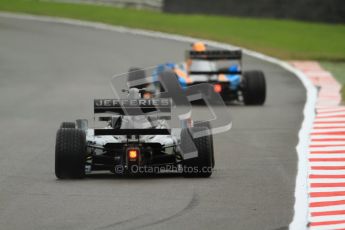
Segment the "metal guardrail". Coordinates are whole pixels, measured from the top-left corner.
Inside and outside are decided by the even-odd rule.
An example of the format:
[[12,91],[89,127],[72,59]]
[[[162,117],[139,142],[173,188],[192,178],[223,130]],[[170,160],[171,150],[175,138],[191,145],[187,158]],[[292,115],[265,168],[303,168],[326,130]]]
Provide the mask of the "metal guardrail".
[[163,0],[46,0],[49,1],[61,2],[76,3],[96,4],[105,5],[110,5],[119,7],[141,9],[148,9],[152,10],[161,11],[162,9],[163,4]]

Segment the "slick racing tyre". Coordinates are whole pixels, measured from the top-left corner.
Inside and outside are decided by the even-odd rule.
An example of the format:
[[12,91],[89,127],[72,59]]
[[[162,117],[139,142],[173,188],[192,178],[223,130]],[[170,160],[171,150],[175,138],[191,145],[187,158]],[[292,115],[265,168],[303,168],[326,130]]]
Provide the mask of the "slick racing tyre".
[[242,90],[243,96],[244,104],[249,105],[260,105],[264,104],[266,97],[266,83],[264,73],[261,71],[246,71],[248,72],[244,72],[243,79],[243,92]]
[[[211,133],[210,137],[211,147],[212,154],[211,152],[212,158],[212,168],[214,168],[215,164],[214,151],[213,140],[213,136]],[[212,129],[211,124],[209,121],[204,121],[206,122],[199,123],[195,123],[195,126],[198,127],[205,127],[210,130]]]
[[60,128],[72,128],[72,129],[76,128],[76,124],[73,122],[62,122],[60,126]]
[[212,136],[204,134],[200,137],[193,138],[192,133],[196,133],[203,132],[209,130],[205,127],[195,127],[188,129],[183,129],[181,133],[181,148],[184,153],[187,153],[193,151],[193,143],[196,148],[198,156],[196,157],[183,160],[183,176],[186,177],[204,177],[202,178],[210,177],[212,173],[213,163],[213,151],[212,147],[213,145],[212,141]]
[[86,135],[84,131],[79,129],[62,128],[57,131],[56,139],[55,152],[55,173],[57,178],[62,179],[82,179],[85,175],[85,171],[86,149]]

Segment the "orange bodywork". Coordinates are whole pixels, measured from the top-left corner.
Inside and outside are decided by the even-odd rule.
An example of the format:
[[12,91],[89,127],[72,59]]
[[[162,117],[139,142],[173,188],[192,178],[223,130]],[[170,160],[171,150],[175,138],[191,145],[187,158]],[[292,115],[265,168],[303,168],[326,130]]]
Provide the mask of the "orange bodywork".
[[218,81],[223,82],[227,82],[228,80],[228,79],[225,74],[219,74],[218,79]]
[[185,80],[187,84],[190,83],[192,83],[193,82],[191,78],[183,71],[177,68],[174,69],[174,70],[177,75]]

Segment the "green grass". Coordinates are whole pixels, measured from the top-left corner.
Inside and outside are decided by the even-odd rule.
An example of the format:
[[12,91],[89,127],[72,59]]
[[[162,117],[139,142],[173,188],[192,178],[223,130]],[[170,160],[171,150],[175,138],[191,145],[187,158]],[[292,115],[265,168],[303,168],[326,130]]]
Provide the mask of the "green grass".
[[122,9],[111,7],[95,5],[58,3],[35,0],[0,0],[0,11],[20,12],[41,15],[45,15],[62,17],[101,22],[116,25],[160,31],[180,34],[209,39],[233,44],[255,50],[266,54],[285,59],[306,59],[336,61],[345,61],[345,25],[336,25],[317,23],[311,23],[286,20],[255,19],[214,16],[194,15],[193,16],[185,15],[166,14],[150,11],[140,11],[132,9]]
[[332,73],[335,78],[343,85],[341,93],[342,93],[342,99],[344,103],[345,101],[345,86],[344,88],[345,82],[345,62],[327,62],[323,61],[325,62],[321,62],[321,64],[323,67],[324,68]]

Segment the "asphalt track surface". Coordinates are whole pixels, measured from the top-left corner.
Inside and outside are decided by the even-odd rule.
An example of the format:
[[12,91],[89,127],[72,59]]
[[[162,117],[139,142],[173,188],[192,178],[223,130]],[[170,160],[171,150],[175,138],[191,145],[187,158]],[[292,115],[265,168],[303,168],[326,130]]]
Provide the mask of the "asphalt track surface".
[[[0,17],[0,223],[1,229],[234,229],[286,229],[292,219],[297,158],[295,147],[298,141],[298,133],[303,117],[302,111],[305,103],[305,89],[296,77],[277,66],[248,56],[243,57],[246,69],[262,69],[267,76],[268,96],[266,106],[232,106],[233,128],[228,132],[215,136],[215,148],[216,170],[210,179],[186,179],[176,175],[138,178],[125,178],[109,175],[94,175],[83,180],[61,181],[56,179],[54,173],[54,156],[55,134],[60,122],[92,117],[92,99],[113,96],[108,83],[113,74],[127,71],[130,66],[148,66],[168,61],[182,61],[184,50],[190,47],[187,43],[120,33],[62,24],[12,19]],[[197,111],[206,113],[201,106]]]

